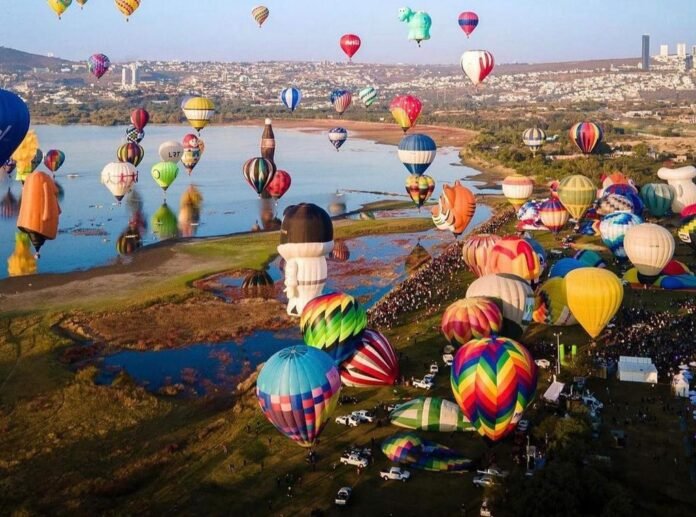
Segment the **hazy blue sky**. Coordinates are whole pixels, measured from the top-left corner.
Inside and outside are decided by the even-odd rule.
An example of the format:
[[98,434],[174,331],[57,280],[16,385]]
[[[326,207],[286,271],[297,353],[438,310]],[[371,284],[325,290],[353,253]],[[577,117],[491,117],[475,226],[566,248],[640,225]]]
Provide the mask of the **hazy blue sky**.
[[[454,63],[465,49],[482,48],[492,51],[498,62],[532,62],[640,56],[641,34],[651,33],[652,54],[656,54],[660,43],[670,43],[672,53],[677,42],[696,44],[696,0],[473,0],[456,2],[451,0],[264,0],[272,13],[262,30],[258,29],[249,12],[258,2],[243,0],[143,0],[140,8],[127,24],[111,0],[89,0],[82,12],[75,1],[59,22],[44,0],[0,0],[2,27],[0,45],[43,54],[50,53],[72,59],[83,59],[95,52],[103,52],[115,61],[127,59],[264,60],[343,60],[337,41],[342,33],[353,32],[361,36],[364,45],[355,59],[363,62]],[[407,27],[397,19],[398,8],[410,4],[411,8],[429,11],[433,19],[432,38],[419,49],[406,39]],[[458,13],[464,10],[476,10],[482,22],[467,42],[457,23]]]

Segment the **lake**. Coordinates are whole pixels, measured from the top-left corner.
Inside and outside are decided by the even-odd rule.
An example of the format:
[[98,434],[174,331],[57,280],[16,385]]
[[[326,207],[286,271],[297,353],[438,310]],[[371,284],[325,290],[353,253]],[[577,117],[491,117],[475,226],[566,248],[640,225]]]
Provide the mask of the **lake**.
[[[258,156],[262,127],[215,126],[204,129],[201,135],[206,145],[204,156],[190,177],[180,164],[179,176],[165,196],[150,175],[151,166],[159,161],[158,146],[167,139],[181,141],[191,128],[183,126],[147,126],[143,145],[146,155],[139,167],[140,178],[135,190],[142,203],[138,219],[146,224],[141,234],[143,245],[183,233],[187,236],[211,236],[251,230],[256,223],[262,224],[262,202],[242,177],[241,166],[247,159]],[[66,153],[66,161],[55,177],[64,192],[59,234],[55,241],[46,241],[37,264],[37,273],[66,272],[121,261],[117,245],[134,216],[133,196],[129,195],[119,205],[100,181],[101,171],[105,164],[115,160],[116,149],[125,141],[125,127],[67,126],[35,126],[42,150],[59,149]],[[329,142],[325,132],[315,133],[276,129],[276,161],[278,168],[286,170],[292,175],[292,187],[275,208],[279,218],[286,206],[304,201],[316,203],[324,208],[354,210],[362,205],[386,197],[365,193],[347,193],[336,199],[336,192],[345,189],[403,194],[407,172],[398,159],[397,148],[351,137],[338,153]],[[15,248],[15,216],[11,216],[12,198],[19,199],[22,187],[14,178],[0,183],[3,208],[0,223],[0,256],[9,258]],[[428,172],[437,182],[436,196],[441,184],[474,175],[476,171],[458,165],[457,149],[441,149]],[[192,186],[196,187],[204,199],[198,224],[181,225],[176,223],[180,210],[180,198]],[[9,276],[5,267],[0,269],[0,278]],[[122,238],[121,251],[132,241]]]

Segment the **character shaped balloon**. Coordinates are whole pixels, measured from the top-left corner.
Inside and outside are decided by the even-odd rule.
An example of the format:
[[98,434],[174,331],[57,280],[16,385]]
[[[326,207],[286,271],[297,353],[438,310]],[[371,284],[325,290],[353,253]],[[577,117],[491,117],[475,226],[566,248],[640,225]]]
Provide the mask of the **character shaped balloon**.
[[430,31],[432,24],[432,20],[429,14],[423,11],[415,11],[408,7],[404,7],[399,9],[398,17],[401,22],[406,22],[409,27],[408,39],[412,41],[416,41],[419,47],[421,42],[430,39]]
[[59,218],[61,211],[58,202],[58,193],[56,185],[51,176],[43,172],[37,171],[28,176],[23,189],[20,210],[17,222],[17,228],[28,235],[36,251],[36,258],[39,258],[40,250],[46,240],[54,240],[57,234]]

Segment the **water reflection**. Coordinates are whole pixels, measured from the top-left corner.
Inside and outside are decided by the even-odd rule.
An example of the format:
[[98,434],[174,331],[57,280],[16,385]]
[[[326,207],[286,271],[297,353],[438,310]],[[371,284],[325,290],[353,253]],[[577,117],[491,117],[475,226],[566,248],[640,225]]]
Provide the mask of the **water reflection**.
[[15,197],[10,188],[9,187],[6,193],[0,202],[0,216],[5,219],[11,219],[16,218],[19,212],[19,208],[20,204],[18,199]]
[[13,252],[7,260],[8,266],[8,273],[10,277],[34,274],[37,272],[37,260],[31,250],[31,242],[29,237],[26,233],[20,232],[16,232],[15,237],[15,247]]
[[425,264],[432,259],[430,253],[421,245],[420,239],[406,258],[405,262],[405,266],[406,270],[409,274],[414,272],[419,269]]
[[126,205],[131,213],[127,228],[122,232],[117,239],[116,248],[120,256],[130,255],[138,249],[143,246],[143,235],[147,229],[147,225],[146,218],[143,212],[143,203],[142,198],[136,190],[132,190],[128,195]]
[[333,196],[331,203],[328,206],[328,211],[331,216],[339,216],[344,214],[347,210],[347,206],[343,194],[337,193]]
[[275,284],[273,279],[266,270],[252,270],[247,273],[244,278],[241,285],[241,298],[260,298],[269,299],[275,297]]
[[161,240],[171,239],[177,237],[178,233],[178,222],[176,214],[170,209],[166,202],[164,202],[153,215],[151,219],[151,226],[153,234],[157,236]]
[[186,237],[191,237],[195,236],[199,226],[200,220],[203,197],[199,189],[194,185],[190,185],[182,195],[180,201],[180,208],[178,220],[178,226],[181,236]]
[[329,256],[329,259],[338,262],[347,262],[350,257],[350,251],[345,241],[343,240],[336,240],[334,244],[334,248]]
[[281,224],[281,220],[277,217],[275,212],[277,205],[272,199],[266,199],[262,198],[260,201],[260,218],[262,226],[265,231],[275,231],[280,230]]

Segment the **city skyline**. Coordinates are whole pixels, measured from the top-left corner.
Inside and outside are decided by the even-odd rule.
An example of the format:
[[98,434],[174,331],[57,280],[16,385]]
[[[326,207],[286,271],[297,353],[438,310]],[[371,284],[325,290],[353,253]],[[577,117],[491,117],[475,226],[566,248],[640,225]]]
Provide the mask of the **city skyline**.
[[[654,2],[618,0],[607,6],[599,0],[591,0],[583,4],[542,1],[532,9],[510,0],[503,0],[493,5],[472,2],[456,6],[411,4],[414,9],[423,8],[433,17],[432,38],[419,48],[407,39],[408,27],[397,19],[397,9],[408,2],[389,0],[375,4],[364,2],[331,5],[300,0],[290,5],[276,0],[264,2],[272,12],[262,30],[256,26],[250,13],[255,1],[225,6],[211,0],[199,0],[193,10],[187,0],[169,0],[165,9],[153,2],[145,2],[127,23],[110,2],[88,3],[82,11],[75,2],[59,22],[45,3],[12,3],[3,7],[6,18],[17,21],[6,25],[0,45],[45,55],[49,54],[79,61],[94,52],[105,52],[114,61],[147,60],[246,61],[282,60],[314,61],[346,59],[338,45],[338,37],[350,31],[361,36],[364,44],[355,59],[360,62],[425,64],[456,63],[464,50],[478,48],[490,49],[499,63],[568,61],[605,58],[640,57],[639,38],[648,33],[654,50],[667,43],[671,48],[684,41],[690,49],[696,42],[689,21],[696,17],[696,4],[687,0],[672,0],[669,8],[654,12]],[[457,25],[458,12],[469,9],[476,11],[482,20],[469,41]],[[617,39],[617,20],[621,21],[621,37]],[[317,26],[316,19],[327,22]]]

